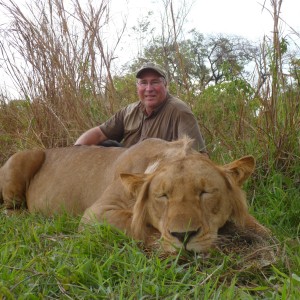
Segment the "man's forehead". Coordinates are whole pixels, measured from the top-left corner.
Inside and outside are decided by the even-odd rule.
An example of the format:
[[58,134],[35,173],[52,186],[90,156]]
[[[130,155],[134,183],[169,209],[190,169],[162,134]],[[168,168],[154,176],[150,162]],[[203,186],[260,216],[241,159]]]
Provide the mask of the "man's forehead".
[[145,70],[140,74],[139,79],[145,79],[152,78],[157,79],[162,77],[161,75],[153,70],[149,69],[147,71],[147,69]]

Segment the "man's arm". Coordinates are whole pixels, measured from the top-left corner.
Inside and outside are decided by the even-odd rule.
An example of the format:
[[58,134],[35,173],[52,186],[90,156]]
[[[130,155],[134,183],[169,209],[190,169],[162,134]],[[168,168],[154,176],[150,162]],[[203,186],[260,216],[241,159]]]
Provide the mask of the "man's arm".
[[97,126],[95,127],[90,129],[85,132],[76,140],[75,145],[98,145],[98,144],[103,142],[108,139],[104,133],[102,131],[99,126]]
[[178,126],[178,131],[179,137],[186,135],[195,140],[193,147],[198,151],[207,156],[209,156],[206,147],[204,139],[202,135],[197,121],[195,117],[191,111],[181,111]]

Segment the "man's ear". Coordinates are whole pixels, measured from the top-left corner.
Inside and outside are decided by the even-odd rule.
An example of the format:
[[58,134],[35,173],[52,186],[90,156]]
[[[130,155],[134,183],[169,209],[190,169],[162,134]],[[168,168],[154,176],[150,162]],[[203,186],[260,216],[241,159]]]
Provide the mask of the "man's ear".
[[225,172],[227,174],[231,176],[239,186],[243,186],[242,185],[250,176],[253,172],[255,168],[255,161],[254,157],[249,155],[241,158],[223,166],[222,168]]

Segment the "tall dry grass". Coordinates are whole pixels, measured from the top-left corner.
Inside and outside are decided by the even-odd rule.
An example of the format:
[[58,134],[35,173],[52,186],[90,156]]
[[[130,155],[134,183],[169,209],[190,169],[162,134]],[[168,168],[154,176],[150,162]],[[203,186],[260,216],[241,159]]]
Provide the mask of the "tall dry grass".
[[[51,147],[64,146],[71,144],[78,135],[85,130],[100,123],[115,111],[118,107],[118,103],[111,73],[111,63],[113,59],[113,52],[122,37],[122,31],[115,38],[115,43],[110,50],[106,46],[105,29],[109,22],[110,14],[109,1],[103,0],[97,4],[97,8],[90,4],[85,7],[77,0],[67,7],[64,1],[55,0],[42,2],[37,0],[32,2],[22,9],[20,5],[13,1],[0,1],[1,8],[5,10],[11,22],[2,34],[5,38],[0,41],[0,50],[10,74],[21,93],[22,101],[8,103],[3,96],[1,104],[1,130],[7,141],[12,140],[17,141],[17,131],[28,133],[18,137],[20,141],[18,147],[25,148],[34,146],[47,148]],[[17,57],[21,57],[25,64],[20,64]],[[22,106],[22,115],[18,114],[20,105]]]
[[[282,1],[271,1],[272,10],[268,11],[273,15],[273,36],[264,38],[260,46],[259,56],[254,57],[256,66],[255,72],[256,84],[250,86],[247,82],[240,80],[233,82],[227,82],[206,88],[199,97],[195,112],[199,118],[210,149],[218,160],[226,161],[241,155],[252,153],[256,158],[258,166],[259,180],[265,180],[271,173],[278,172],[292,179],[295,184],[299,184],[300,180],[300,99],[299,78],[297,81],[297,64],[292,65],[297,60],[287,57],[288,37],[281,32],[282,22],[280,18]],[[290,61],[291,70],[287,69],[286,59]]]
[[[259,133],[260,144],[265,155],[264,160],[274,162],[274,167],[278,170],[284,172],[293,169],[293,167],[299,164],[300,152],[300,136],[299,132],[300,126],[300,94],[299,85],[297,88],[297,79],[292,73],[284,69],[284,56],[286,55],[288,44],[286,37],[282,32],[282,21],[280,17],[282,8],[283,0],[271,0],[273,23],[273,35],[267,43],[267,36],[262,47],[262,60],[265,67],[265,74],[270,74],[266,78],[265,82],[262,86],[261,92],[259,98],[261,105],[260,115],[257,119],[257,126]],[[273,165],[269,162],[269,166]]]
[[[136,100],[133,76],[113,77],[112,64],[114,57],[114,50],[121,41],[123,30],[115,36],[115,44],[108,49],[108,38],[105,32],[111,21],[110,16],[109,0],[103,0],[97,4],[97,9],[90,4],[85,7],[77,0],[69,6],[65,6],[64,1],[34,1],[25,9],[21,9],[17,2],[0,0],[0,6],[9,16],[11,23],[1,32],[0,49],[12,78],[19,88],[22,100],[8,102],[3,94],[1,103],[0,124],[1,141],[0,152],[9,155],[19,149],[35,147],[53,147],[70,145],[85,130],[100,123],[127,102]],[[209,88],[200,95],[194,95],[188,84],[178,84],[188,82],[179,39],[188,11],[181,10],[178,16],[171,2],[165,1],[166,26],[162,30],[162,44],[175,43],[179,69],[178,74],[179,79],[172,81],[173,89],[195,108],[195,112],[200,121],[202,129],[208,143],[208,148],[218,160],[235,158],[243,154],[253,154],[260,160],[263,171],[266,175],[275,167],[280,171],[289,172],[297,163],[299,156],[300,125],[299,90],[285,73],[282,67],[285,50],[284,44],[285,38],[280,31],[280,13],[282,1],[271,1],[272,13],[274,21],[273,36],[265,38],[261,45],[260,54],[256,59],[258,81],[256,86],[250,87],[246,82],[238,81],[217,86],[221,91],[224,87],[226,92],[217,94]],[[164,62],[167,69],[168,52],[160,54],[159,60]],[[23,60],[26,64],[20,64],[16,56],[12,56],[12,52]],[[248,92],[252,89],[256,90],[255,96]]]

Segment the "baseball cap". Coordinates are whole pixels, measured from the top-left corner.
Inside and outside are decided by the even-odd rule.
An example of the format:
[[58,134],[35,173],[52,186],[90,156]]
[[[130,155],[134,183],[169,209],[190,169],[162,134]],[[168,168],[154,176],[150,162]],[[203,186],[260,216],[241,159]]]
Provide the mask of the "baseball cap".
[[156,72],[166,79],[166,73],[162,68],[162,67],[156,64],[151,62],[148,62],[143,65],[142,66],[141,68],[137,70],[136,74],[136,78],[140,78],[141,73],[146,70],[152,70]]

